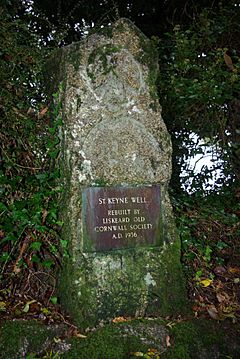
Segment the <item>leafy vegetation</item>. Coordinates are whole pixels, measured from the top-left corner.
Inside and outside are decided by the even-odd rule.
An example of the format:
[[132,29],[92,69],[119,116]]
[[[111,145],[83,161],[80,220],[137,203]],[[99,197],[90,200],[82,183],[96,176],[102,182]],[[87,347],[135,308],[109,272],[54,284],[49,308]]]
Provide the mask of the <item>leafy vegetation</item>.
[[[41,74],[45,51],[39,45],[39,37],[31,31],[26,20],[21,19],[6,5],[0,8],[2,49],[0,62],[1,66],[1,100],[0,104],[1,120],[1,169],[0,173],[1,189],[1,197],[0,208],[1,212],[0,249],[0,275],[4,293],[20,296],[23,292],[29,296],[49,299],[46,291],[52,291],[52,279],[45,274],[45,286],[40,278],[42,270],[46,273],[54,265],[59,254],[59,244],[58,231],[61,225],[57,218],[57,204],[56,199],[60,190],[56,182],[59,175],[58,170],[53,169],[53,162],[59,153],[57,132],[59,105],[55,107],[50,121],[49,110],[42,95]],[[4,288],[8,288],[7,293]]]
[[226,192],[224,195],[214,194],[205,198],[201,198],[200,202],[198,198],[185,198],[176,203],[177,219],[182,242],[182,259],[185,267],[185,271],[188,278],[190,296],[195,303],[193,309],[196,315],[207,313],[214,319],[232,318],[235,322],[240,315],[239,294],[239,236],[240,232],[239,219],[239,204],[234,202],[231,195],[227,198]]
[[[240,88],[239,77],[240,60],[238,51],[239,47],[232,35],[240,30],[237,15],[236,6],[231,2],[223,8],[220,3],[218,13],[211,9],[205,9],[200,13],[196,22],[186,30],[179,25],[175,25],[172,33],[167,33],[162,46],[160,47],[161,57],[165,59],[159,80],[160,96],[169,130],[176,139],[173,143],[175,152],[174,161],[175,166],[179,169],[173,177],[172,186],[179,191],[179,173],[185,169],[185,177],[180,178],[183,186],[192,177],[191,190],[203,192],[208,185],[213,191],[218,191],[223,184],[231,186],[239,176],[239,119],[237,113],[239,92]],[[196,171],[189,167],[189,158],[198,155],[205,157],[206,147],[211,155],[211,168],[203,165],[200,173],[196,176]],[[219,171],[217,178],[213,178],[217,170]],[[211,179],[215,184],[209,186]]]

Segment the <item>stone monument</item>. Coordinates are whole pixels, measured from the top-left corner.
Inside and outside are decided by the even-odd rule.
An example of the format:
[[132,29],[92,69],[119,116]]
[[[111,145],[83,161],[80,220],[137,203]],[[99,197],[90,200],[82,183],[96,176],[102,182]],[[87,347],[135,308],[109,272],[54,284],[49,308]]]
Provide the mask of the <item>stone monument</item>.
[[158,61],[156,51],[150,40],[143,35],[129,20],[120,19],[108,29],[90,36],[81,42],[70,45],[58,51],[48,64],[48,81],[51,90],[61,85],[59,96],[62,102],[61,155],[62,180],[64,193],[60,206],[64,225],[62,237],[69,242],[69,257],[64,262],[59,278],[58,294],[62,305],[80,327],[84,328],[93,326],[102,321],[107,321],[119,316],[170,315],[180,313],[186,304],[185,286],[180,263],[180,242],[176,231],[168,193],[168,185],[171,174],[171,140],[161,116],[161,109],[156,94],[155,82],[158,70]]

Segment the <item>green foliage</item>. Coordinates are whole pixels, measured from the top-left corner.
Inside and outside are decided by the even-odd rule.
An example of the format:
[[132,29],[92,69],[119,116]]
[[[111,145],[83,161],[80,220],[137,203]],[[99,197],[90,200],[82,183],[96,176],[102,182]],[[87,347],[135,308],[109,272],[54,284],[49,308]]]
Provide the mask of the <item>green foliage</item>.
[[[160,57],[165,61],[160,71],[159,84],[160,97],[165,119],[169,130],[173,134],[174,160],[174,165],[187,171],[187,175],[179,181],[179,171],[175,172],[172,183],[176,190],[180,188],[179,182],[183,184],[190,178],[192,182],[191,189],[204,191],[209,180],[215,180],[215,191],[221,187],[223,179],[219,179],[219,184],[214,177],[214,173],[217,169],[222,171],[223,178],[231,184],[239,177],[239,151],[238,116],[235,109],[238,104],[240,85],[239,77],[240,65],[240,59],[237,50],[238,43],[234,39],[233,34],[240,33],[239,23],[237,17],[240,8],[235,6],[235,2],[230,2],[225,6],[219,5],[217,9],[205,8],[198,16],[192,26],[187,29],[180,25],[175,25],[173,32],[167,34],[160,47]],[[209,151],[213,153],[212,168],[203,167],[201,173],[197,174],[188,166],[188,160],[198,153],[205,157],[203,143],[195,143],[191,134],[209,146]]]
[[[192,197],[185,195],[174,202],[175,209],[177,217],[177,223],[181,238],[182,243],[183,257],[184,261],[191,267],[199,270],[203,269],[192,265],[194,260],[199,261],[199,265],[205,268],[214,268],[215,265],[220,263],[225,260],[219,256],[224,249],[231,247],[231,241],[237,242],[239,231],[238,227],[239,223],[237,214],[240,209],[239,203],[235,203],[234,199],[224,193],[220,194],[214,194],[204,197],[194,195]],[[222,230],[225,226],[226,233]]]
[[[11,273],[18,274],[24,270],[50,269],[56,262],[56,258],[59,254],[58,232],[62,224],[58,219],[58,213],[57,198],[61,190],[58,184],[59,172],[54,166],[59,150],[58,128],[61,122],[59,115],[61,104],[56,104],[51,118],[42,93],[41,75],[43,62],[46,53],[43,48],[39,48],[39,36],[29,27],[28,16],[23,20],[11,13],[11,9],[7,5],[0,8],[0,19],[2,24],[0,32],[2,49],[0,55],[0,74],[1,90],[0,110],[2,131],[0,137],[1,142],[0,201],[1,226],[0,231],[0,273],[3,286],[11,279]],[[21,6],[18,2],[16,6]]]
[[195,302],[194,309],[195,313],[201,313],[205,311],[214,319],[222,320],[231,317],[234,321],[238,315],[239,307],[237,298],[239,277],[239,264],[238,257],[240,252],[239,241],[240,228],[239,217],[240,206],[238,201],[237,203],[231,193],[226,190],[221,193],[203,197],[196,194],[191,196],[185,195],[180,198],[174,203],[177,217],[177,223],[179,230],[182,243],[182,260],[188,280],[189,297]]
[[[1,228],[3,238],[0,244],[3,250],[3,254],[0,258],[3,266],[2,274],[8,261],[15,261],[15,269],[16,273],[20,267],[26,265],[26,260],[36,263],[41,264],[46,267],[51,267],[55,262],[50,259],[45,259],[46,253],[54,256],[58,251],[56,245],[57,234],[58,230],[62,224],[58,219],[58,215],[57,198],[60,191],[56,181],[59,177],[59,171],[55,170],[49,171],[42,162],[43,167],[36,170],[34,167],[28,169],[24,168],[19,169],[17,164],[13,165],[10,157],[3,156],[4,165],[1,174],[1,183],[2,187],[1,198],[1,216],[3,224]],[[49,134],[46,149],[48,152],[45,160],[55,159],[59,151],[58,146],[59,141],[54,138],[52,142]],[[51,134],[56,137],[55,130]],[[11,173],[8,172],[8,168],[11,168]],[[55,129],[52,126],[51,130]]]

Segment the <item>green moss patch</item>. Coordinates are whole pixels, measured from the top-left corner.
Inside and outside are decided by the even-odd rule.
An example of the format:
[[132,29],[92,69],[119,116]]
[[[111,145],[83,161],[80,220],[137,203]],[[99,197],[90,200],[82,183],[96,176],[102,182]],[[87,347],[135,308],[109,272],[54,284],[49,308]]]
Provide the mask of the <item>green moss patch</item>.
[[[179,257],[179,244],[177,241],[166,249],[156,248],[149,249],[144,248],[140,248],[132,250],[117,251],[109,254],[90,254],[76,264],[69,261],[65,263],[61,272],[58,291],[61,305],[72,317],[77,326],[83,329],[88,327],[92,328],[102,321],[105,322],[115,317],[124,315],[134,317],[136,313],[150,315],[160,315],[162,316],[183,314],[188,312],[187,297]],[[153,283],[147,283],[148,276]]]
[[239,324],[234,324],[229,321],[222,322],[220,323],[215,321],[200,319],[202,320],[195,320],[182,322],[175,325],[170,329],[170,337],[171,345],[166,353],[160,359],[206,359],[221,358],[236,359],[240,357],[240,341],[239,336],[240,332],[240,328]]
[[65,327],[61,325],[57,325],[47,326],[38,322],[32,321],[16,320],[14,321],[9,321],[3,322],[0,326],[0,358],[9,359],[32,358],[42,357],[43,353],[48,351],[54,341],[54,338],[60,335],[62,335],[65,330]]
[[[219,323],[214,321],[201,319],[202,320],[192,320],[176,323],[171,328],[166,321],[164,330],[163,321],[157,320],[147,320],[137,321],[108,325],[89,335],[86,341],[72,340],[72,349],[64,354],[62,358],[86,358],[97,359],[101,358],[108,359],[114,359],[133,358],[137,356],[133,353],[137,353],[145,358],[149,348],[153,349],[160,354],[160,359],[213,359],[215,358],[236,359],[240,357],[240,345],[239,334],[240,326],[229,322],[225,322]],[[171,344],[167,348],[167,342]],[[156,359],[156,355],[151,357]]]
[[65,327],[60,325],[47,326],[33,321],[7,321],[1,325],[0,338],[0,358],[11,359],[28,358],[53,358],[57,359],[64,358],[69,359],[73,358],[80,359],[114,359],[135,358],[137,353],[146,359],[150,348],[158,354],[149,357],[155,359],[159,354],[161,359],[236,359],[240,357],[240,325],[227,321],[222,322],[200,319],[195,319],[178,322],[169,322],[158,319],[141,319],[109,324],[97,329],[93,332],[86,334],[86,338],[76,337],[64,337]]
[[131,336],[122,337],[119,326],[109,325],[105,327],[100,329],[96,332],[89,335],[85,341],[82,340],[80,341],[76,339],[71,340],[72,347],[71,351],[64,354],[62,358],[67,358],[96,359],[102,358],[107,359],[129,358],[131,352],[142,350],[144,351],[147,350],[147,346],[141,342],[139,338]]
[[133,358],[135,357],[134,353],[147,353],[150,348],[155,348],[160,354],[166,350],[166,338],[168,334],[168,330],[164,326],[160,320],[136,320],[127,322],[109,324],[88,335],[86,340],[71,339],[72,347],[71,351],[67,352],[63,355],[63,358],[85,358],[98,359],[102,358],[107,359],[112,359]]

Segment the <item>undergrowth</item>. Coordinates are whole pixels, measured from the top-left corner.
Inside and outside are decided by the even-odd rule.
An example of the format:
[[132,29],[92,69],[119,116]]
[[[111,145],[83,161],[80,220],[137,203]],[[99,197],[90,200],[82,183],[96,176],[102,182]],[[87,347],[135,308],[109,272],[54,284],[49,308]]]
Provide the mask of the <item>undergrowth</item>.
[[239,289],[240,275],[240,269],[239,265],[240,251],[239,237],[240,233],[240,224],[239,220],[240,208],[238,198],[239,194],[237,189],[234,195],[227,191],[220,193],[207,196],[185,196],[175,202],[175,210],[177,217],[177,223],[181,237],[182,247],[182,260],[188,281],[189,296],[194,302],[193,310],[198,315],[208,313],[212,318],[217,319],[231,318],[234,322],[240,314],[240,293]]

